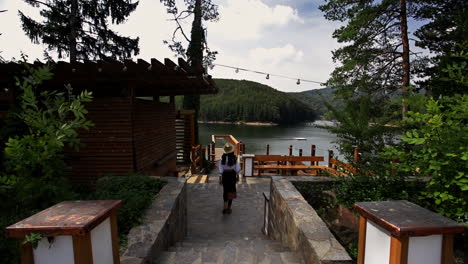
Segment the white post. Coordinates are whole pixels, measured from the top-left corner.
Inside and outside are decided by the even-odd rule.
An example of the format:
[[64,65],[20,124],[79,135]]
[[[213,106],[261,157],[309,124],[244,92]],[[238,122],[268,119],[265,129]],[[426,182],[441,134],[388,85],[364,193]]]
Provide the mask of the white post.
[[243,175],[244,177],[248,177],[253,176],[254,172],[253,174],[253,161],[255,157],[255,155],[253,154],[243,154],[242,157],[244,161]]

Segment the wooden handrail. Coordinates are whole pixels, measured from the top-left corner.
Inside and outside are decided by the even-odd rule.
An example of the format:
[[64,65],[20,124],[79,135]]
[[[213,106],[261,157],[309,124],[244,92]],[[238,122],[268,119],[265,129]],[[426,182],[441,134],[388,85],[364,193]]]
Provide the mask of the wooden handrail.
[[223,138],[227,139],[230,143],[234,145],[235,149],[234,148],[234,153],[235,155],[239,155],[241,151],[241,144],[234,136],[230,135],[212,135],[212,143],[215,144],[217,138]]
[[202,145],[196,145],[191,147],[191,153],[190,157],[191,163],[190,169],[192,174],[195,174],[197,170],[202,170],[203,168],[203,160],[202,156],[204,152]]

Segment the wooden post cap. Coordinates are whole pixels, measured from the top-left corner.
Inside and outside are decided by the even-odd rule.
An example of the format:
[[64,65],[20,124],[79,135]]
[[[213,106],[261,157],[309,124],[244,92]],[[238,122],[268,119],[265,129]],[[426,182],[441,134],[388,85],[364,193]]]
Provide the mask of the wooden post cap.
[[464,232],[464,226],[448,218],[435,213],[405,200],[399,200],[397,201],[361,202],[355,203],[353,208],[361,215],[389,232],[396,237],[411,236],[422,236],[438,234],[443,234],[460,233]]
[[10,237],[23,237],[31,233],[38,233],[44,236],[71,235],[84,235],[102,222],[118,209],[121,207],[122,200],[92,200],[82,201],[65,201],[55,205],[21,221],[6,228],[6,235]]

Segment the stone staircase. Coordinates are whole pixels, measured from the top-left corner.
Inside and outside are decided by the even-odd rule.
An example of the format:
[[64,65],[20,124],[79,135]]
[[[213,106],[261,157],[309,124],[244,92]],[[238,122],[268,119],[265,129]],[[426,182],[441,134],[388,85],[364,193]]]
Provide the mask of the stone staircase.
[[285,263],[298,264],[303,262],[299,255],[290,251],[287,247],[282,246],[279,242],[271,240],[261,232],[263,224],[264,191],[269,191],[269,179],[250,178],[237,185],[238,199],[234,200],[231,215],[222,215],[222,186],[216,183],[217,178],[212,178],[209,183],[191,184],[187,185],[188,205],[188,234],[186,238],[158,256],[154,263],[168,264],[211,263],[239,263],[248,264],[259,263],[263,264],[278,263]]

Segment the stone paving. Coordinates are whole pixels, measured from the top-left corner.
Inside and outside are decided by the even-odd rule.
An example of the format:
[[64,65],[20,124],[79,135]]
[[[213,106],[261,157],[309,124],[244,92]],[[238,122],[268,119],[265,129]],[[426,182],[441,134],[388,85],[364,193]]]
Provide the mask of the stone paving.
[[279,242],[271,240],[262,233],[264,203],[263,192],[269,192],[270,178],[248,178],[241,181],[237,186],[238,198],[233,201],[232,214],[222,215],[222,186],[218,184],[217,176],[211,176],[210,183],[188,184],[188,234],[184,241],[178,243],[160,256],[154,263],[175,263],[179,264],[192,263],[259,263],[264,264],[275,263],[304,263],[298,254],[292,252],[286,247],[282,246]]

